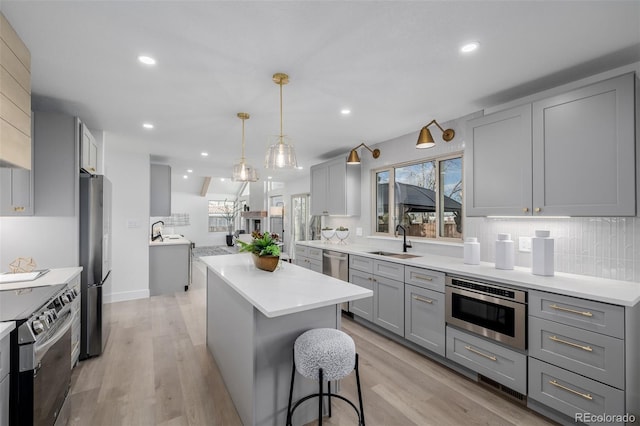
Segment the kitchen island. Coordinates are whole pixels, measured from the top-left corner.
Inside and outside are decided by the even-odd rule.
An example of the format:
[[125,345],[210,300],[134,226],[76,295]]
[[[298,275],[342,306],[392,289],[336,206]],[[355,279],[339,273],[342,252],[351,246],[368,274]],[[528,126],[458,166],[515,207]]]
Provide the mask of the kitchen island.
[[[373,296],[372,291],[284,262],[273,273],[256,269],[249,253],[199,258],[207,265],[207,347],[214,357],[243,424],[248,425],[285,425],[294,341],[298,336],[309,329],[322,327],[340,328],[341,316],[340,303]],[[310,402],[299,407],[294,416],[293,424],[303,424],[317,418],[317,404]],[[294,401],[317,390],[316,382],[298,377],[294,392]]]

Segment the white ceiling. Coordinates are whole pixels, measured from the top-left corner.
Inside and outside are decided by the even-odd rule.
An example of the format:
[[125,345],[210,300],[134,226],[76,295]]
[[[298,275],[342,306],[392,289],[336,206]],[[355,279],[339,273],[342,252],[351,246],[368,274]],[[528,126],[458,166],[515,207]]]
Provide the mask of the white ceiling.
[[[247,162],[262,169],[266,148],[279,132],[279,87],[270,80],[275,71],[289,73],[291,82],[284,87],[284,133],[291,137],[304,170],[276,176],[285,180],[307,171],[310,165],[346,152],[362,141],[373,144],[415,131],[434,118],[441,122],[582,77],[640,60],[640,1],[282,1],[34,1],[2,0],[0,8],[32,53],[32,88],[35,108],[55,108],[80,116],[91,128],[102,129],[132,142],[132,148],[148,152],[172,165],[175,176],[182,176],[188,167],[194,170],[191,186],[199,192],[202,176],[231,177],[231,166],[240,158],[241,122],[235,114],[242,111],[252,114],[246,124]],[[464,56],[457,49],[470,39],[482,43],[478,52]],[[152,68],[137,63],[140,53],[156,57],[158,65]],[[215,178],[210,192],[226,192]],[[151,132],[140,127],[145,120],[157,126]],[[340,109],[351,108],[351,116],[341,116]],[[272,173],[260,169],[261,180]],[[205,160],[199,155],[202,150],[211,153]]]

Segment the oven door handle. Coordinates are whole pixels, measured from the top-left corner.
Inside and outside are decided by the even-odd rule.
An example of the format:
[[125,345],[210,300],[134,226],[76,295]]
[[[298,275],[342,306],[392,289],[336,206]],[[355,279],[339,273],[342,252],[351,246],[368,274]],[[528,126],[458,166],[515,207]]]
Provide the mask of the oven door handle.
[[35,346],[34,352],[35,364],[39,366],[41,361],[51,347],[56,344],[59,339],[69,330],[73,322],[74,317],[70,311],[67,311],[67,316],[65,319],[65,321],[56,332],[56,333],[44,342],[41,344]]

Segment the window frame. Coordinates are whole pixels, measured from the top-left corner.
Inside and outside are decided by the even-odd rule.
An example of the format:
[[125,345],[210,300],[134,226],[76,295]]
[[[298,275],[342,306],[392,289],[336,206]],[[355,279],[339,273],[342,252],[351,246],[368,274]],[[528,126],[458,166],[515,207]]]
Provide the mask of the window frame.
[[[228,228],[229,224],[224,215],[224,213],[215,213],[211,214],[210,212],[211,202],[221,203],[223,204],[218,204],[219,207],[223,207],[229,205],[233,205],[235,201],[212,199],[207,200],[207,227],[208,233],[223,232],[228,233]],[[224,225],[224,230],[211,230],[210,219],[212,217],[224,219],[228,223]],[[237,224],[239,213],[234,219],[233,227],[235,228]]]
[[[457,151],[441,155],[421,158],[421,159],[391,164],[379,168],[371,169],[371,204],[370,208],[371,216],[371,235],[375,237],[395,237],[395,227],[398,222],[395,210],[396,209],[395,194],[395,172],[396,168],[406,167],[422,163],[431,162],[435,162],[436,186],[436,237],[430,237],[410,236],[411,240],[462,243],[464,239],[465,221],[465,213],[464,192],[465,188],[464,173],[464,158],[463,151]],[[461,164],[462,186],[462,218],[462,234],[460,238],[456,238],[440,236],[441,221],[444,216],[440,213],[441,193],[441,175],[440,166],[442,161],[450,160],[460,158]],[[388,196],[389,202],[389,224],[387,232],[377,232],[377,174],[385,171],[389,171],[389,192]]]

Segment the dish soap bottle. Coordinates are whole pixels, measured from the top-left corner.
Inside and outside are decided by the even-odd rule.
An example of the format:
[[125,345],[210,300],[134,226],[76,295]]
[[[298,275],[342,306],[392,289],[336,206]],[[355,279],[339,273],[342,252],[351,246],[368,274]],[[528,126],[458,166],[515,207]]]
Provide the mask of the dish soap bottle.
[[478,242],[476,237],[469,237],[465,239],[463,250],[463,258],[465,264],[476,265],[480,264],[480,243]]
[[549,237],[551,232],[547,230],[536,230],[535,235],[532,239],[532,274],[544,276],[554,276],[554,239]]
[[510,270],[514,269],[514,243],[511,239],[511,235],[507,233],[499,233],[497,240],[495,243],[495,268],[497,269]]

